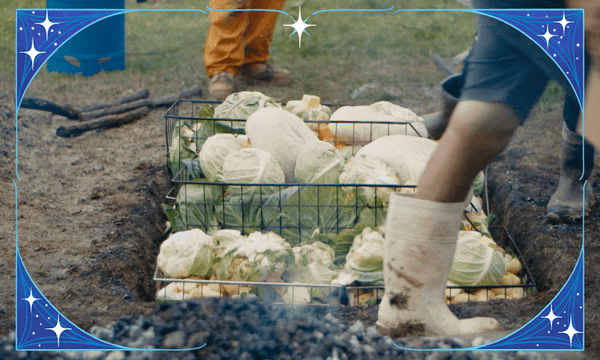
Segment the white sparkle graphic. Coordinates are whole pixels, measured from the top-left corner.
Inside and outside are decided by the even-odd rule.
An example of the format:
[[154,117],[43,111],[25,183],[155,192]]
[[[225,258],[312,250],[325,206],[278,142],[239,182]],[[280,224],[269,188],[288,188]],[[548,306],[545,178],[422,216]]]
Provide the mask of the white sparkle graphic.
[[549,29],[550,28],[546,27],[546,33],[542,35],[537,35],[544,38],[545,38],[547,42],[547,50],[549,46],[549,42],[552,37],[557,36],[557,35],[550,34]]
[[32,289],[30,289],[30,294],[28,298],[23,298],[20,300],[24,300],[28,302],[30,306],[30,312],[32,312],[32,307],[33,303],[37,300],[42,300],[39,298],[34,298],[32,294]]
[[301,16],[301,9],[299,6],[299,13],[298,20],[293,24],[284,24],[284,26],[288,26],[294,28],[294,31],[290,36],[294,34],[294,33],[298,33],[299,41],[299,48],[301,48],[301,39],[302,33],[306,33],[308,36],[308,33],[304,30],[308,27],[312,26],[316,26],[316,24],[306,24],[303,20]]
[[566,27],[569,24],[574,22],[572,21],[567,21],[565,16],[565,12],[563,10],[563,18],[559,21],[555,21],[555,23],[559,23],[562,26],[563,30],[563,35],[564,35]]
[[559,333],[563,333],[568,335],[570,339],[570,345],[572,348],[572,339],[575,334],[579,333],[583,333],[584,332],[577,331],[572,325],[572,316],[570,319],[569,329]]
[[[554,320],[558,318],[563,318],[560,316],[558,316],[553,313],[552,304],[551,307],[549,314],[546,316],[541,316],[541,318],[547,318],[550,322],[551,330],[552,328],[552,324]],[[557,323],[558,325],[558,322]]]
[[59,346],[60,334],[66,330],[71,330],[71,328],[63,328],[60,324],[60,314],[57,320],[57,325],[53,328],[46,328],[46,330],[50,330],[54,332],[57,336],[57,346]]
[[32,44],[30,50],[26,51],[22,51],[19,53],[24,53],[28,55],[31,59],[32,63],[32,69],[34,69],[34,62],[36,57],[40,54],[46,52],[40,52],[36,50],[34,44],[34,40],[32,37]]
[[46,11],[46,20],[45,18],[44,22],[38,23],[34,23],[37,24],[41,25],[45,28],[46,32],[46,41],[48,38],[48,32],[50,28],[54,25],[58,24],[60,23],[54,23],[50,21],[49,20],[48,15],[48,11]]

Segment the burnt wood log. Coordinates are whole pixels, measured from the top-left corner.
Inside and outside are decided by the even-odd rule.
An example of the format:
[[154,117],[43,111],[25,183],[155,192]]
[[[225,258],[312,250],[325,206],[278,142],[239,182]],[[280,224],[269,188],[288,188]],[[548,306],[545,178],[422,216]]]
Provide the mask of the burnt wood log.
[[74,137],[91,130],[116,127],[130,123],[146,115],[149,111],[148,107],[143,107],[118,115],[109,115],[93,120],[81,123],[58,128],[56,132],[56,136],[67,137]]
[[87,112],[106,108],[138,100],[147,98],[150,94],[147,88],[134,93],[129,94],[116,98],[90,105],[82,107],[81,110],[83,112]]
[[150,109],[161,107],[170,106],[178,100],[197,95],[202,95],[202,89],[199,85],[179,93],[172,94],[159,97],[155,97],[147,99],[143,99],[128,103],[103,109],[83,113],[83,119],[88,120],[104,116],[118,114],[130,111],[142,107],[147,107]]
[[54,114],[64,116],[70,119],[77,120],[82,120],[82,115],[80,111],[68,105],[59,104],[51,101],[39,98],[29,97],[23,97],[20,106],[22,108],[52,112]]

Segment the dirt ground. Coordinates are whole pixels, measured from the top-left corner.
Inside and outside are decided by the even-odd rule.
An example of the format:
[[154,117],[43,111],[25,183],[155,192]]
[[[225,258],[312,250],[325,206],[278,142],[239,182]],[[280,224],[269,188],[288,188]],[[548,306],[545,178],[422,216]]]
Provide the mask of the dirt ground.
[[[165,165],[164,108],[152,111],[143,120],[118,128],[89,132],[75,138],[62,138],[55,135],[56,127],[72,123],[65,118],[47,113],[23,109],[19,111],[18,175],[15,171],[15,124],[14,94],[6,90],[0,97],[0,217],[0,238],[3,250],[0,256],[0,295],[3,300],[0,310],[0,336],[5,335],[15,327],[15,185],[18,189],[18,246],[27,270],[43,294],[64,315],[81,328],[86,330],[95,325],[105,325],[124,316],[148,313],[158,306],[154,301],[155,285],[152,280],[158,248],[163,239],[165,218],[160,207],[170,187]],[[521,127],[509,147],[489,168],[490,211],[497,216],[494,225],[504,225],[517,242],[537,283],[539,292],[525,299],[453,306],[460,317],[491,313],[509,328],[516,328],[531,319],[553,298],[568,278],[580,252],[582,239],[581,222],[554,223],[545,218],[545,206],[557,184],[562,105],[558,103],[548,108],[537,108],[526,126]],[[600,358],[600,327],[598,319],[599,306],[596,297],[600,284],[598,275],[599,201],[595,198],[586,221],[586,303],[586,353],[592,358]],[[376,307],[341,308],[336,314],[348,323],[360,318],[367,326],[376,321]],[[596,194],[600,195],[599,161],[591,179]]]

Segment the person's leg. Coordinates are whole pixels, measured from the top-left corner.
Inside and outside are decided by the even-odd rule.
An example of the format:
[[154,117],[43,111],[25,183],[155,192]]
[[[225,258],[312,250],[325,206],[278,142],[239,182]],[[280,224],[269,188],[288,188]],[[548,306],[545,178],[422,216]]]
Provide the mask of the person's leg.
[[210,7],[216,9],[232,9],[232,11],[210,11],[209,16],[211,24],[207,36],[204,52],[205,69],[209,78],[209,97],[216,100],[223,100],[229,95],[237,91],[237,85],[235,78],[244,62],[244,50],[242,38],[248,23],[247,12],[234,10],[246,8],[248,4],[248,0],[211,0]]
[[379,308],[377,327],[380,333],[393,336],[400,330],[419,330],[432,335],[466,334],[500,329],[500,325],[495,319],[482,317],[459,320],[453,315],[445,304],[444,291],[458,237],[458,231],[463,213],[471,197],[471,183],[478,172],[506,147],[516,129],[521,123],[521,119],[507,104],[476,101],[459,102],[450,120],[448,128],[441,139],[419,182],[416,197],[412,198],[398,194],[391,194],[386,222],[384,266],[385,293]]
[[[285,85],[291,83],[292,79],[289,71],[273,67],[267,63],[269,56],[277,19],[279,13],[268,11],[258,11],[249,13],[249,25],[244,35],[244,64],[239,77],[240,81],[245,82],[250,85],[257,83],[261,83],[269,85]],[[276,0],[262,1],[254,0],[252,3],[254,8],[260,8],[276,10],[282,10],[285,0]]]
[[438,147],[432,156],[418,184],[417,198],[425,200],[440,202],[456,202],[463,201],[477,173],[505,148],[521,121],[510,106],[502,103],[475,101],[460,101],[453,113],[448,128],[440,140]]
[[[249,13],[248,18],[248,26],[243,34],[244,48],[244,63],[246,67],[251,68],[261,63],[266,62],[269,58],[269,50],[272,42],[276,24],[279,13],[268,11],[258,11]],[[261,8],[275,10],[281,10],[286,0],[279,0],[259,1],[255,0],[250,3],[253,8]]]
[[242,40],[248,24],[248,12],[238,11],[234,10],[248,8],[249,0],[210,0],[210,7],[217,9],[232,9],[232,11],[209,11],[210,27],[207,36],[204,52],[204,58],[206,71],[209,77],[221,72],[229,72],[235,75],[239,72],[239,68],[244,64],[244,45]]
[[486,19],[482,22],[480,16],[478,24],[478,37],[464,69],[465,83],[460,95],[460,100],[453,112],[448,125],[418,184],[416,198],[409,198],[394,194],[390,198],[386,222],[386,248],[384,260],[385,293],[380,306],[377,325],[380,332],[392,334],[399,329],[416,324],[422,325],[424,333],[439,334],[471,333],[499,329],[498,321],[488,318],[477,318],[458,320],[449,310],[444,301],[444,291],[457,240],[462,214],[470,198],[469,191],[474,177],[485,165],[505,148],[515,130],[527,116],[546,86],[547,78],[512,47],[497,37],[498,29],[486,26]]

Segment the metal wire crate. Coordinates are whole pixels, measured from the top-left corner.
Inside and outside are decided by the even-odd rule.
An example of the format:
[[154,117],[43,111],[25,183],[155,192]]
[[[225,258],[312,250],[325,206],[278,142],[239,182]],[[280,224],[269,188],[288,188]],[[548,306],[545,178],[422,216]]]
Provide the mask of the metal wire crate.
[[[246,235],[254,231],[272,231],[282,236],[293,246],[309,240],[316,231],[325,235],[333,235],[351,231],[359,221],[375,229],[383,223],[386,213],[384,204],[377,201],[379,193],[389,191],[413,192],[417,186],[411,185],[304,184],[264,184],[218,183],[201,180],[186,165],[173,174],[172,182],[174,187],[168,195],[167,199],[187,208],[179,220],[183,225],[179,230],[199,228],[208,233],[221,229],[234,229]],[[354,305],[366,302],[379,304],[385,287],[362,284],[344,287],[328,285],[227,281],[165,278],[157,266],[154,278],[158,287],[165,292],[164,300],[180,300],[177,296],[173,299],[166,296],[167,290],[160,285],[177,283],[198,289],[201,297],[206,286],[218,286],[218,295],[223,296],[223,287],[238,287],[237,295],[254,293],[262,296],[264,300],[278,303],[281,298],[274,295],[275,288],[291,293],[294,300],[294,291],[308,289],[310,296],[302,304],[340,303]],[[207,104],[217,104],[221,102],[180,100],[165,113],[167,148],[171,149],[172,130],[183,122],[190,124],[200,121],[206,121],[216,127],[219,121],[246,121],[241,119],[198,118],[197,114]],[[508,294],[511,288],[520,288],[523,296],[536,287],[528,269],[513,240],[503,227],[489,227],[495,232],[493,236],[499,246],[512,248],[523,266],[521,278],[525,277],[527,281],[521,285],[465,287],[452,286],[446,290],[451,294],[464,290],[469,294],[485,288],[487,300],[499,289]],[[384,126],[388,134],[399,131],[397,126],[403,126],[406,132],[410,126],[416,132],[410,123],[371,122],[343,122],[352,126],[369,126],[369,140],[372,140],[374,126]],[[191,199],[188,186],[195,186],[202,189],[200,198]],[[372,190],[372,201],[362,201],[356,193],[367,190]],[[319,135],[323,125],[331,122],[313,121],[317,125],[313,127]],[[327,292],[327,296],[313,297],[315,288]],[[217,200],[207,200],[206,194],[217,193]],[[487,182],[484,188],[484,203],[487,207]],[[181,299],[192,297],[182,290]],[[354,138],[343,145],[355,145]],[[310,212],[309,222],[302,216]],[[197,143],[206,139],[190,138]],[[330,139],[331,144],[339,145],[336,140]],[[336,221],[324,221],[333,217]]]
[[[306,120],[305,123],[324,141],[332,144],[339,148],[343,146],[349,146],[364,145],[379,137],[396,134],[406,134],[413,133],[419,136],[423,136],[410,122],[368,121],[354,121]],[[208,127],[212,128],[213,134],[223,123],[228,128],[233,129],[229,132],[236,134],[244,134],[243,125],[247,119],[216,118],[210,117],[197,117],[201,110],[207,105],[215,106],[220,104],[220,101],[179,100],[168,109],[164,116],[165,120],[165,133],[167,150],[178,152],[178,160],[185,151],[179,146],[172,146],[173,130],[178,128],[185,124],[191,127],[201,122],[206,122]],[[191,136],[182,136],[195,144],[202,144],[208,137],[195,134]],[[334,104],[322,104],[330,107],[333,110],[346,105]],[[176,177],[176,173],[169,168],[172,176]],[[180,169],[183,165],[180,163],[175,169]],[[352,148],[352,155],[357,151]],[[347,136],[341,137],[342,132]],[[234,123],[239,125],[234,127]],[[359,138],[358,134],[363,134]]]
[[[179,224],[174,227],[177,231],[199,228],[205,232],[210,234],[221,228],[237,230],[246,235],[255,231],[272,231],[283,237],[294,246],[309,240],[316,230],[322,235],[337,234],[345,230],[352,230],[359,221],[375,229],[383,223],[386,213],[385,206],[379,199],[379,193],[386,190],[403,191],[407,192],[416,189],[414,185],[299,184],[269,184],[253,185],[238,183],[221,183],[181,180],[176,177],[173,183],[182,185],[177,196],[173,198],[174,190],[170,193],[169,199],[176,200],[180,210]],[[365,189],[372,189],[371,204],[367,203],[357,194]],[[216,201],[207,200],[203,195],[211,192],[221,194]],[[195,192],[195,198],[191,197],[192,190],[191,185],[200,190]],[[254,194],[245,195],[246,191],[254,187]],[[230,193],[230,188],[236,188],[235,194]]]
[[[158,266],[153,277],[157,285],[157,299],[164,301],[174,301],[215,296],[222,297],[227,296],[242,297],[252,294],[258,296],[261,300],[278,304],[297,305],[345,305],[354,306],[366,303],[374,305],[379,304],[383,296],[385,290],[383,285],[367,285],[356,283],[348,286],[289,283],[205,280],[166,278]],[[536,289],[536,285],[531,274],[514,241],[503,226],[495,226],[489,228],[497,238],[507,242],[503,245],[513,250],[515,254],[524,266],[518,276],[527,280],[522,284],[517,285],[461,286],[448,286],[446,292],[451,295],[463,291],[467,294],[467,301],[485,301],[493,299],[499,293],[507,297],[513,289],[518,290],[521,299]],[[177,283],[181,291],[175,294],[167,292],[167,285]],[[474,293],[485,290],[485,299],[475,298]],[[303,298],[296,296],[295,292],[301,293],[306,294]],[[285,301],[281,293],[291,294]],[[316,289],[320,290],[320,296],[314,296]],[[208,286],[214,286],[210,291]]]

